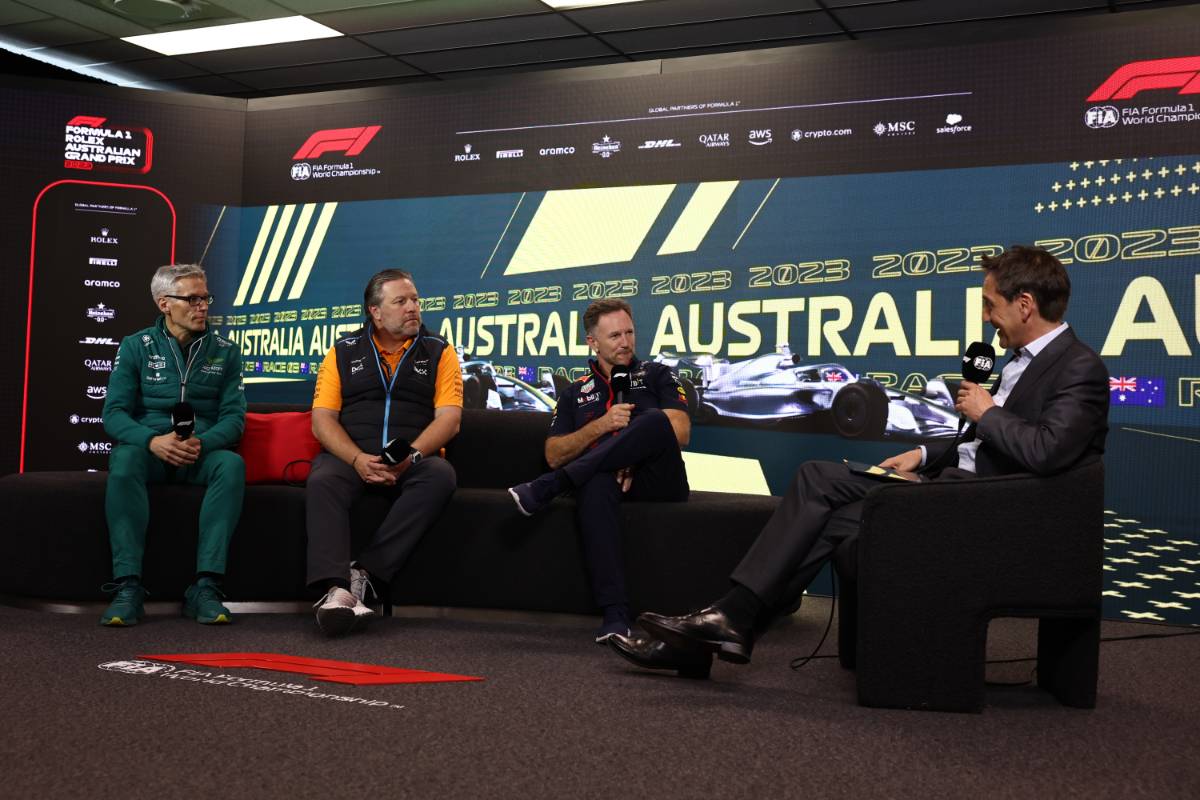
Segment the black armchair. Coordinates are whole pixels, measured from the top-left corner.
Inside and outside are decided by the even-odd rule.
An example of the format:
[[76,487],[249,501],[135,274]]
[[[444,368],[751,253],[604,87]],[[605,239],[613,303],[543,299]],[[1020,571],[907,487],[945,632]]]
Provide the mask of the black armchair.
[[1104,470],[1099,459],[1053,477],[1025,475],[882,486],[865,499],[859,537],[839,548],[834,562],[841,579],[839,649],[842,666],[856,669],[859,702],[864,706],[980,712],[984,703],[986,632],[991,617],[1038,617],[1037,682],[1066,706],[1094,708],[1098,673],[1102,578]]

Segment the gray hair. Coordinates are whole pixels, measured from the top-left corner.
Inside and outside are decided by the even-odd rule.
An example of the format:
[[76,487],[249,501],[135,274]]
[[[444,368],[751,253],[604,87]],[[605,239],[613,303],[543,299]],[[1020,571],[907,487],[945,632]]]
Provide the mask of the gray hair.
[[402,269],[394,268],[380,271],[371,277],[364,290],[363,313],[370,320],[369,307],[382,305],[383,300],[383,284],[396,280],[406,280],[413,282],[412,274]]
[[159,267],[154,274],[151,281],[151,294],[156,303],[162,297],[173,292],[176,282],[181,279],[191,277],[198,277],[206,280],[205,270],[198,264],[173,264]]

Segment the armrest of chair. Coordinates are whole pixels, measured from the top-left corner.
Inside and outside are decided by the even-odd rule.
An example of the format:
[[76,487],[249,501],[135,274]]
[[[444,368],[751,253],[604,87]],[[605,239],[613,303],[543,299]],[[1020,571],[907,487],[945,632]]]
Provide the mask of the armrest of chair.
[[1102,582],[1103,466],[1099,460],[1058,475],[1046,477],[1023,475],[880,486],[865,501],[858,545],[858,581],[862,611],[893,603],[900,590],[907,603],[967,604],[982,611],[1021,607],[1031,595],[1046,607],[1100,606]]

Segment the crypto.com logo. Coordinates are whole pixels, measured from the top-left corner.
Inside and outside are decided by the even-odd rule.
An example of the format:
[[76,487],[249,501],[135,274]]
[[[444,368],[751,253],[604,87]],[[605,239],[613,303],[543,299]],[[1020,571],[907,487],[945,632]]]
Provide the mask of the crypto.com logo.
[[295,153],[292,160],[313,159],[318,158],[328,152],[341,152],[348,156],[359,155],[381,128],[380,124],[368,126],[323,130],[313,133]]
[[1131,62],[1120,67],[1087,98],[1088,103],[1130,99],[1142,91],[1179,87],[1179,94],[1200,94],[1200,56]]

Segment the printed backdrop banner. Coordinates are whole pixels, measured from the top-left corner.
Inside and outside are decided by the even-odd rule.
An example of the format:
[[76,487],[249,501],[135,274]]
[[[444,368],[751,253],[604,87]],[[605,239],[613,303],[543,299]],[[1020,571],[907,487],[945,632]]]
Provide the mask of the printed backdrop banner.
[[635,311],[639,357],[666,363],[680,375],[693,419],[696,482],[739,476],[746,486],[781,493],[797,464],[809,458],[873,460],[956,431],[953,397],[965,346],[994,336],[982,320],[980,260],[1015,242],[1044,246],[1066,263],[1073,285],[1068,321],[1104,358],[1111,374],[1106,535],[1106,613],[1116,618],[1200,622],[1200,535],[1195,494],[1200,415],[1200,51],[1195,20],[1168,11],[1082,21],[1068,37],[904,52],[812,46],[758,64],[696,59],[648,65],[641,76],[587,80],[506,80],[481,88],[421,87],[281,98],[244,103],[126,92],[3,90],[2,101],[21,122],[0,134],[13,174],[2,221],[13,253],[31,253],[19,304],[6,298],[11,337],[27,344],[13,369],[27,376],[18,397],[0,396],[20,421],[20,469],[103,468],[109,447],[100,416],[107,368],[120,338],[154,320],[146,285],[154,266],[167,260],[204,262],[214,296],[211,325],[243,348],[250,399],[308,401],[317,367],[337,337],[363,324],[362,286],[376,270],[399,265],[415,273],[426,324],[462,350],[466,403],[494,408],[550,410],[564,385],[587,369],[581,313],[596,298],[624,298]]

